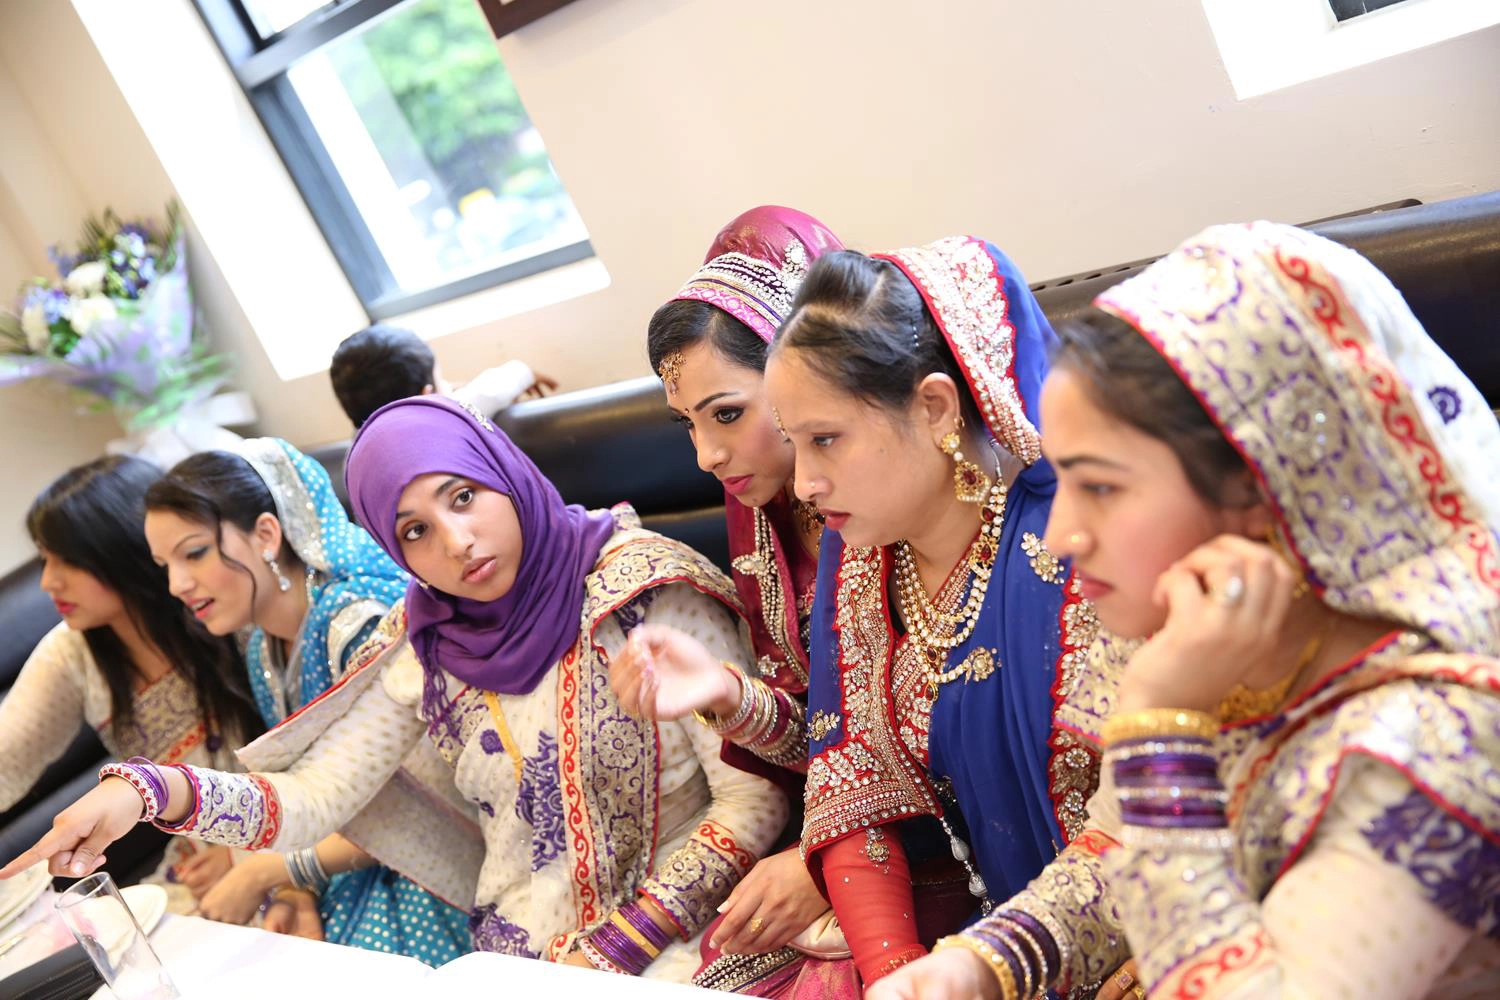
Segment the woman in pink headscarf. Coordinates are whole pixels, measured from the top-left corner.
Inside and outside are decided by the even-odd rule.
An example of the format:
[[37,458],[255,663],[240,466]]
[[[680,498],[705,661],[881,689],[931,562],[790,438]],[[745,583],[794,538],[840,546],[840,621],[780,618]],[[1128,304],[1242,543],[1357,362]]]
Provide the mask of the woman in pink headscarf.
[[[807,625],[812,603],[822,522],[815,510],[795,498],[791,485],[795,452],[778,429],[761,387],[768,348],[813,259],[844,246],[825,225],[803,212],[765,205],[740,214],[718,233],[701,267],[651,319],[646,340],[651,364],[662,380],[669,406],[693,439],[700,467],[723,482],[734,580],[749,621],[756,664],[722,664],[685,636],[667,629],[641,628],[633,648],[612,663],[611,682],[626,708],[655,718],[679,718],[693,712],[725,738],[724,761],[779,782],[799,803],[807,761],[805,702],[808,679]],[[786,992],[800,971],[802,953],[847,956],[823,899],[794,846],[761,862],[730,896],[721,923],[710,932],[699,984],[762,995]]]

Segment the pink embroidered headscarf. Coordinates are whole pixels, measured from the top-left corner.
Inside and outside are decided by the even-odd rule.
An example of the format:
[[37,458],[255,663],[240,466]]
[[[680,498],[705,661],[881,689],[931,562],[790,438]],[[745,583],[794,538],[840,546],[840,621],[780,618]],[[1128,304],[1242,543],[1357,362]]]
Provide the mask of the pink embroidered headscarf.
[[840,240],[818,220],[798,210],[776,206],[761,206],[742,213],[721,229],[711,246],[704,263],[672,299],[704,302],[720,309],[746,325],[768,344],[790,311],[791,303],[811,261],[827,252],[844,249]]

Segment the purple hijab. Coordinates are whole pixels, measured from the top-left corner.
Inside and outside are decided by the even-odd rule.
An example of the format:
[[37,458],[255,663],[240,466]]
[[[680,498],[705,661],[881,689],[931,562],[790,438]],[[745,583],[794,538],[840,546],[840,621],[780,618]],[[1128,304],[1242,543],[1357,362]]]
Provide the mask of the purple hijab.
[[591,514],[578,505],[566,505],[554,487],[524,453],[485,417],[450,399],[432,394],[393,402],[379,409],[362,425],[345,464],[345,481],[357,520],[395,561],[410,573],[394,529],[399,495],[414,479],[433,472],[458,475],[507,495],[516,509],[524,548],[514,585],[506,595],[492,602],[473,601],[410,582],[406,592],[407,635],[425,667],[440,667],[471,686],[503,694],[528,694],[578,638],[585,580],[616,525],[608,513]]

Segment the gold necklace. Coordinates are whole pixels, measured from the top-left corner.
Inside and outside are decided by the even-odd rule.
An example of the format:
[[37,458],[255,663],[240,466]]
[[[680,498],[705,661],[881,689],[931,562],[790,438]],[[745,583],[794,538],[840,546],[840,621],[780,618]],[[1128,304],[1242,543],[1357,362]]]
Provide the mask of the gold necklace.
[[1326,624],[1304,646],[1292,671],[1285,678],[1264,689],[1256,690],[1237,683],[1219,703],[1218,714],[1222,724],[1233,724],[1270,715],[1280,708],[1289,692],[1318,654],[1337,619],[1331,614]]
[[1004,520],[1007,492],[1003,479],[997,475],[982,509],[980,532],[966,554],[964,562],[974,579],[965,603],[957,612],[946,612],[934,606],[922,582],[913,550],[905,539],[895,545],[897,592],[901,615],[907,626],[907,640],[917,648],[928,684],[929,698],[935,700],[940,686],[958,678],[966,672],[966,664],[946,670],[940,669],[949,652],[967,640],[976,627],[997,556]]

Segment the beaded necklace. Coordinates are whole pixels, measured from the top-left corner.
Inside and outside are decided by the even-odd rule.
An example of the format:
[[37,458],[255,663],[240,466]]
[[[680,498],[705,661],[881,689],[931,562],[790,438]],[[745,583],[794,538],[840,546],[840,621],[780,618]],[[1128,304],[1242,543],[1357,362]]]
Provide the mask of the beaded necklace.
[[970,669],[966,662],[949,669],[943,669],[948,653],[968,639],[977,625],[999,548],[1008,491],[1001,477],[997,474],[981,511],[981,527],[978,535],[967,551],[964,562],[973,579],[966,602],[954,613],[935,608],[921,580],[914,551],[906,540],[897,541],[895,548],[895,568],[900,613],[907,626],[907,638],[919,652],[931,699],[936,700],[940,686],[964,676]]

